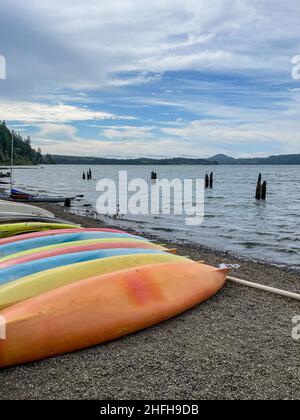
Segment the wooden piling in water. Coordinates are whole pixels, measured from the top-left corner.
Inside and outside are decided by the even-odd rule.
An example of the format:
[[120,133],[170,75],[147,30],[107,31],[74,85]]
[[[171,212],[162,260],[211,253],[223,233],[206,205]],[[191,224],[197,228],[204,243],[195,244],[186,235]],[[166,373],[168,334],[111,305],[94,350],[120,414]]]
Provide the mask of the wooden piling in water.
[[267,190],[267,183],[265,180],[262,185],[261,192],[261,198],[262,200],[266,200]]
[[208,189],[209,187],[209,181],[210,183],[209,178],[209,177],[206,173],[205,178],[205,189]]
[[210,188],[213,188],[214,179],[214,175],[213,171],[210,175]]
[[263,175],[259,174],[256,191],[256,199],[259,200],[266,200],[267,192],[267,183],[265,180],[262,184],[262,176]]
[[257,185],[256,192],[256,199],[259,200],[261,199],[262,187],[262,183],[261,185],[262,179],[262,174],[259,174]]

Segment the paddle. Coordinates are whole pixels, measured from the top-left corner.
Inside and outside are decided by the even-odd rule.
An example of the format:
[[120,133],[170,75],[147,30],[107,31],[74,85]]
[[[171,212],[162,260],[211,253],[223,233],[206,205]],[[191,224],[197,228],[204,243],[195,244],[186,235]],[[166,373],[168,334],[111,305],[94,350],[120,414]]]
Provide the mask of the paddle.
[[233,277],[228,276],[227,279],[228,281],[248,287],[249,287],[267,292],[281,296],[293,299],[299,301],[300,301],[300,294],[298,294],[291,292],[283,290],[278,289],[264,285],[247,281]]

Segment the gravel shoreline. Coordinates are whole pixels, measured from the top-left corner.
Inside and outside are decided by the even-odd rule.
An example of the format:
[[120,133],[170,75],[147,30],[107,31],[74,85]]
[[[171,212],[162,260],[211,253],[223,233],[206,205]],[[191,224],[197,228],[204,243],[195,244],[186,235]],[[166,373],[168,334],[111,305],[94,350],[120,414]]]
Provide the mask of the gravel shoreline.
[[[0,399],[9,399],[190,399],[300,399],[300,342],[292,339],[292,318],[300,314],[299,302],[233,284],[227,283],[224,289],[216,296],[204,304],[178,317],[157,326],[113,342],[86,350],[23,366],[6,369],[0,372]],[[162,237],[159,241],[178,249],[178,253],[214,265],[225,263],[241,264],[241,268],[232,274],[249,281],[253,281],[300,293],[300,279],[299,273],[265,264],[243,261],[231,255],[206,249],[199,246],[168,243]],[[60,217],[87,227],[100,226],[98,221],[70,213],[62,207],[50,205],[44,206]]]

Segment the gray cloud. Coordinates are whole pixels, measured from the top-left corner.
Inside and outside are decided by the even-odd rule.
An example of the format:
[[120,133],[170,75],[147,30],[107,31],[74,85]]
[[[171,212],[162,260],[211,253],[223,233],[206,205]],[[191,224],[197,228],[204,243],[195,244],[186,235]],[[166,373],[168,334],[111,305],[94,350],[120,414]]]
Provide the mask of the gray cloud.
[[[298,1],[240,0],[185,0],[154,0],[150,3],[138,0],[123,0],[116,2],[105,0],[88,2],[63,0],[28,0],[24,2],[17,0],[2,0],[0,20],[0,52],[7,57],[9,79],[2,89],[2,96],[17,96],[24,100],[28,95],[62,89],[68,87],[75,89],[102,87],[114,83],[118,86],[118,79],[113,79],[112,75],[123,71],[158,72],[186,69],[197,70],[206,69],[217,70],[222,68],[243,71],[262,69],[274,72],[286,69],[299,44],[299,25],[300,5]],[[130,82],[143,83],[146,77],[140,77]],[[122,78],[119,83],[127,84]]]
[[[101,107],[111,109],[106,101],[110,92],[118,93],[125,89],[130,97],[123,100],[123,108],[140,107],[166,108],[158,112],[189,114],[189,120],[176,127],[167,125],[156,145],[158,154],[166,155],[170,146],[178,154],[183,154],[187,146],[201,155],[213,152],[212,145],[206,152],[199,142],[198,133],[201,127],[207,139],[214,139],[216,151],[220,151],[219,138],[223,136],[224,153],[227,145],[253,141],[258,137],[267,142],[278,142],[280,150],[295,151],[299,142],[299,93],[296,88],[289,96],[276,93],[276,84],[291,83],[291,58],[300,53],[299,30],[300,2],[296,0],[155,0],[148,2],[141,0],[71,0],[1,0],[0,29],[0,54],[5,57],[7,64],[7,80],[0,82],[0,117],[9,120],[42,125],[37,141],[49,143],[49,151],[66,152],[72,141],[78,146],[82,138],[80,128],[74,129],[66,123],[119,118],[111,112],[101,112]],[[239,86],[222,80],[198,83],[190,80],[192,96],[183,95],[178,84],[173,95],[156,91],[137,97],[129,91],[139,85],[144,86],[163,83],[163,72],[175,73],[182,70],[203,71],[218,75],[229,74],[233,77],[260,79],[259,90],[251,95],[252,104],[244,102],[235,105],[225,100],[231,89]],[[149,135],[144,121],[140,121],[141,127],[109,127],[104,133],[101,144],[103,153],[131,153],[129,137],[133,137],[139,154],[151,153],[151,142],[141,143],[141,137]],[[89,152],[96,151],[99,140],[88,133],[84,138]],[[262,90],[262,78],[274,82],[274,92]],[[253,86],[244,86],[241,80],[238,94],[244,98]],[[206,92],[214,88],[221,95],[209,100]],[[266,104],[271,107],[269,111],[262,111]],[[108,136],[114,138],[113,142],[108,142]],[[212,122],[201,122],[201,118]],[[120,142],[125,136],[126,142]]]

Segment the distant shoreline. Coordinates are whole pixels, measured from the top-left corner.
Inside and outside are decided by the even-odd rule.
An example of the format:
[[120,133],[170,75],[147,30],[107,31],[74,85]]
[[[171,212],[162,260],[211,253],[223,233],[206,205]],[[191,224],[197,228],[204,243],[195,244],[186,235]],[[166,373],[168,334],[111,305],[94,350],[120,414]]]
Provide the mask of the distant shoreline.
[[[172,158],[137,158],[123,159],[113,158],[91,157],[83,157],[59,155],[46,155],[49,157],[42,163],[36,164],[19,164],[14,168],[37,168],[42,166],[57,165],[74,165],[97,166],[103,166],[108,165],[112,166],[116,165],[133,166],[261,166],[272,165],[291,166],[300,165],[300,154],[295,154],[293,155],[284,155],[272,156],[265,158],[234,158],[224,155],[216,155],[208,159],[194,158],[184,158],[180,157]],[[0,169],[10,169],[9,164],[0,162]]]
[[267,158],[237,158],[237,159],[224,155],[216,155],[208,159],[194,158],[183,158],[179,157],[173,158],[142,158],[122,159],[112,158],[90,157],[62,156],[64,155],[51,155],[51,159],[55,164],[76,165],[123,165],[150,166],[161,165],[165,166],[194,165],[212,166],[225,165],[230,165],[234,166],[241,165],[300,165],[300,154],[296,154],[294,155],[285,155],[271,156]]

